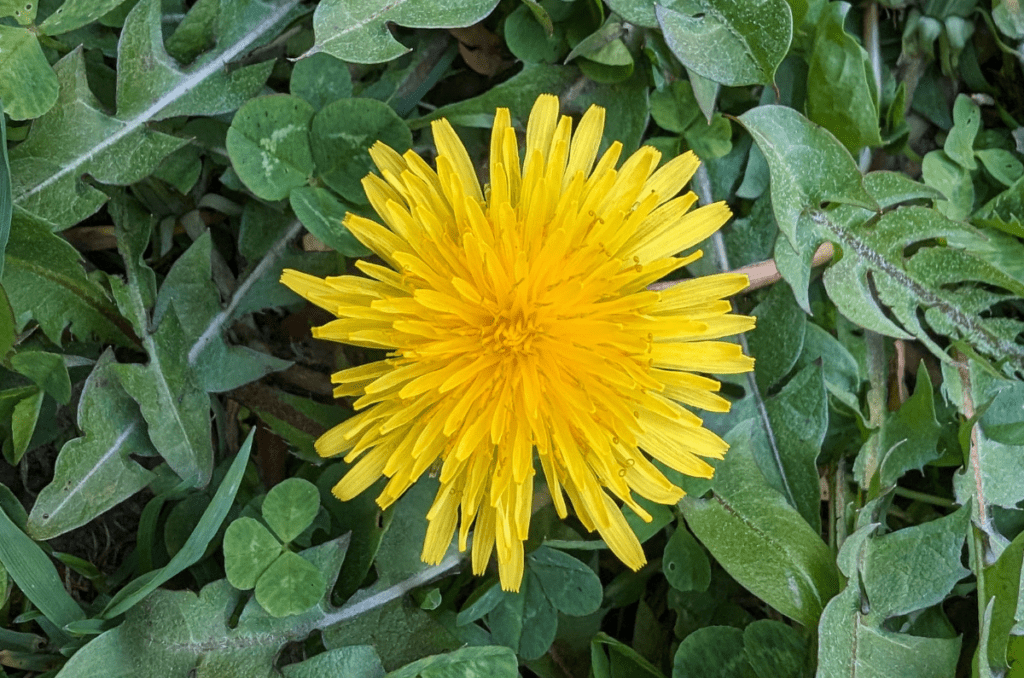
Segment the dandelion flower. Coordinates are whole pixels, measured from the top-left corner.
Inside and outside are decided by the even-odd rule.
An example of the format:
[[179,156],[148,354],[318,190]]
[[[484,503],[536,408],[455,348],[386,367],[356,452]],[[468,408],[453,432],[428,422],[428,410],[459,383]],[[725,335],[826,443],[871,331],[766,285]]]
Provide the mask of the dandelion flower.
[[597,159],[606,113],[594,105],[582,117],[574,134],[554,95],[537,99],[528,121],[523,163],[508,110],[497,109],[490,142],[489,185],[482,188],[467,151],[446,119],[432,123],[437,152],[435,171],[413,150],[401,155],[380,142],[369,151],[380,173],[363,179],[365,192],[384,225],[350,213],[343,223],[388,265],[357,261],[364,275],[321,279],[287,269],[281,282],[339,318],[313,330],[314,337],[389,351],[385,359],[334,373],[335,396],[354,396],[357,413],[322,436],[315,445],[322,457],[343,454],[352,467],[333,490],[341,500],[352,499],[384,475],[389,479],[376,502],[387,508],[429,469],[439,475],[440,487],[429,513],[422,560],[439,563],[458,529],[459,547],[464,551],[473,525],[472,568],[482,574],[496,546],[501,587],[517,591],[522,579],[537,465],[542,470],[558,515],[567,516],[566,495],[585,528],[598,533],[625,565],[638,570],[646,560],[618,502],[650,521],[634,495],[671,505],[684,495],[651,460],[691,476],[711,477],[714,469],[705,459],[721,459],[728,448],[688,407],[724,413],[730,404],[716,393],[720,383],[699,373],[738,373],[752,370],[753,361],[736,344],[716,340],[753,328],[754,319],[731,314],[727,298],[747,285],[744,274],[723,274],[686,280],[664,291],[648,291],[648,285],[702,256],[700,251],[676,257],[720,228],[731,214],[724,202],[693,209],[695,194],[679,195],[699,164],[691,152],[660,165],[660,152],[645,146],[616,168],[623,147],[616,141]]

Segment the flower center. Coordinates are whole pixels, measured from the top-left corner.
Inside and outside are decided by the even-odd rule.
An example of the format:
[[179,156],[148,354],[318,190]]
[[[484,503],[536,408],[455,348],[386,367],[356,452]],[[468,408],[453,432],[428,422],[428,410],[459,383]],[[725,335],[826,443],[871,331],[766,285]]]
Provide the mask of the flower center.
[[508,309],[500,312],[496,315],[491,325],[481,329],[483,347],[505,357],[532,355],[535,341],[541,332],[535,313],[525,313],[520,309]]

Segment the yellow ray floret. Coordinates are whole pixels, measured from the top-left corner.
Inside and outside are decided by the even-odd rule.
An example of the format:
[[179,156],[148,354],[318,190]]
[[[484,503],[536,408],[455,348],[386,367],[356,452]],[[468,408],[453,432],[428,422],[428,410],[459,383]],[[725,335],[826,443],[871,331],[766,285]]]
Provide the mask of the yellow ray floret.
[[322,457],[340,455],[353,466],[333,490],[341,500],[351,499],[383,476],[389,479],[377,502],[388,507],[430,468],[441,484],[430,513],[422,560],[439,563],[458,532],[458,548],[466,550],[473,525],[472,567],[481,574],[495,551],[502,588],[518,591],[524,573],[524,543],[529,532],[535,474],[542,473],[558,515],[566,516],[570,504],[585,528],[598,531],[611,550],[632,569],[644,565],[644,552],[620,510],[620,502],[649,520],[636,497],[671,505],[684,495],[651,460],[685,474],[709,478],[728,447],[686,407],[724,413],[730,408],[710,374],[748,372],[754,364],[735,344],[718,340],[753,328],[753,318],[732,315],[726,298],[747,286],[746,276],[726,274],[688,280],[659,293],[646,286],[701,256],[699,251],[681,255],[722,226],[731,214],[723,202],[694,209],[694,194],[679,195],[699,165],[692,152],[660,164],[660,152],[644,147],[619,164],[622,146],[614,141],[599,158],[605,111],[594,105],[583,115],[575,132],[553,95],[541,95],[529,118],[522,157],[508,110],[497,110],[490,142],[489,184],[481,188],[472,159],[447,120],[432,123],[438,152],[435,170],[413,151],[401,155],[379,142],[369,152],[380,173],[362,183],[383,224],[350,213],[344,222],[353,235],[389,265],[357,262],[364,275],[320,279],[288,269],[281,282],[338,318],[313,331],[320,338],[389,351],[385,359],[340,371],[332,377],[336,396],[352,396],[358,413],[320,437],[315,448]]

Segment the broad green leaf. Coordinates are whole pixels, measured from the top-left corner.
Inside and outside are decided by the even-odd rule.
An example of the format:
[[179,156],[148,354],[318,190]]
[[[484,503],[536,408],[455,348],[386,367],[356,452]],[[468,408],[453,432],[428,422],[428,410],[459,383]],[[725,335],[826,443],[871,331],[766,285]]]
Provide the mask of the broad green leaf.
[[389,23],[414,28],[446,28],[470,26],[480,21],[489,14],[497,4],[497,0],[468,0],[464,2],[437,2],[433,0],[398,0],[383,6],[375,0],[326,0],[317,6],[313,21],[316,43],[307,55],[324,52],[344,61],[359,63],[378,63],[395,59],[410,50],[395,39],[387,27]]
[[778,394],[766,400],[764,404],[770,430],[770,440],[765,440],[769,432],[765,430],[759,431],[754,443],[755,460],[770,485],[784,496],[816,532],[820,532],[820,518],[821,500],[819,476],[816,463],[828,426],[828,414],[827,401],[821,365],[812,363],[795,375]]
[[67,405],[71,397],[71,383],[63,356],[57,354],[40,351],[23,350],[10,357],[10,365],[13,370],[28,378],[61,404]]
[[225,576],[234,588],[248,590],[254,588],[260,577],[282,552],[282,545],[267,528],[253,518],[243,517],[232,522],[225,531],[223,542]]
[[332,102],[353,96],[352,77],[347,65],[342,61],[325,53],[321,53],[295,62],[289,83],[290,93],[304,99],[318,111]]
[[216,23],[220,14],[221,4],[220,0],[197,0],[189,9],[182,20],[165,42],[165,47],[168,54],[182,64],[189,64],[214,44]]
[[746,588],[780,612],[806,625],[815,625],[826,602],[838,590],[838,574],[830,550],[796,510],[775,490],[768,486],[753,460],[750,448],[751,423],[747,421],[737,427],[725,438],[732,446],[724,461],[717,464],[713,495],[709,500],[685,496],[680,505],[689,527],[727,572]]
[[680,591],[706,591],[710,583],[711,573],[710,562],[706,554],[688,530],[680,525],[667,542],[662,557],[662,570],[670,586]]
[[386,678],[469,678],[475,676],[491,678],[517,678],[519,674],[516,656],[509,648],[496,646],[485,646],[481,647],[464,647],[449,653],[427,657],[387,674]]
[[789,49],[793,28],[791,11],[785,0],[695,0],[685,3],[675,2],[675,9],[655,5],[656,15],[668,46],[687,68],[708,79],[726,86],[739,86],[772,83],[777,68]]
[[546,595],[538,578],[532,571],[526,570],[519,592],[503,592],[500,601],[487,615],[487,624],[491,631],[494,641],[511,648],[523,659],[537,659],[547,652],[556,636],[558,624],[558,612]]
[[975,156],[980,160],[985,169],[998,181],[1006,186],[1010,186],[1024,174],[1024,165],[1009,150],[997,149],[982,149],[975,152]]
[[672,678],[758,678],[744,655],[744,632],[738,628],[726,626],[706,626],[688,635],[680,644],[674,656]]
[[793,627],[773,620],[761,619],[750,624],[743,630],[744,652],[745,656],[758,678],[801,678],[806,675],[805,669],[807,665],[810,648],[806,639]]
[[953,109],[953,116],[954,124],[946,138],[943,149],[948,157],[967,170],[974,170],[977,166],[974,156],[974,143],[981,126],[981,111],[977,104],[968,96],[964,94],[959,94],[956,99]]
[[309,609],[322,599],[326,591],[326,582],[316,566],[298,554],[290,551],[283,551],[257,580],[255,587],[255,598],[269,615],[276,618],[297,615]]
[[51,14],[39,25],[39,29],[46,35],[55,36],[80,28],[92,22],[120,5],[124,0],[65,0],[63,4]]
[[847,348],[827,331],[812,323],[807,323],[803,352],[798,360],[797,368],[801,369],[816,361],[821,361],[825,385],[829,394],[847,406],[852,413],[860,413],[859,392],[861,381],[858,363]]
[[317,173],[324,182],[348,201],[359,204],[369,203],[360,182],[374,167],[367,150],[377,142],[382,142],[402,154],[413,144],[408,125],[386,104],[372,99],[357,98],[353,99],[340,99],[323,107],[312,119],[309,141]]
[[24,120],[39,117],[48,111],[56,102],[58,94],[58,80],[43,53],[36,35],[27,28],[0,25],[0,99],[4,106],[3,112],[15,120]]
[[117,382],[113,369],[113,354],[109,350],[103,354],[86,382],[78,407],[78,425],[85,435],[65,443],[56,461],[53,480],[39,493],[29,517],[28,531],[36,539],[50,539],[85,524],[143,488],[154,478],[154,474],[133,461],[129,455],[138,454],[149,456],[156,453],[145,432],[145,426],[137,406]]
[[936,202],[936,208],[951,220],[964,220],[972,211],[975,199],[974,185],[969,171],[956,162],[943,151],[935,150],[926,154],[922,164],[922,178],[926,184],[940,191],[947,200]]
[[211,236],[208,231],[196,240],[188,250],[177,259],[161,286],[153,312],[153,322],[159,324],[168,312],[172,302],[188,346],[187,357],[191,370],[205,391],[212,392],[228,391],[257,380],[268,374],[288,367],[290,363],[243,346],[228,345],[222,335],[225,319],[219,294],[212,280],[211,263]]
[[17,336],[16,325],[13,311],[6,292],[1,283],[0,286],[0,360],[8,355],[13,347]]
[[583,616],[593,613],[600,607],[603,595],[600,579],[591,569],[575,558],[561,551],[542,546],[531,553],[528,557],[528,567],[538,580],[545,594],[555,608],[567,615],[576,616]]
[[213,498],[202,515],[195,529],[182,547],[164,567],[147,573],[132,581],[117,592],[107,604],[99,616],[105,619],[112,619],[129,610],[156,590],[159,586],[197,562],[206,554],[207,547],[217,534],[233,503],[249,459],[255,429],[253,429],[243,443],[224,476]]
[[65,328],[69,328],[72,334],[81,339],[95,338],[122,346],[134,346],[137,342],[131,325],[120,315],[104,289],[87,276],[82,267],[80,254],[68,243],[37,224],[16,219],[7,248],[3,284],[13,309],[16,329],[20,332],[30,320],[35,320],[49,340],[60,347]]
[[313,159],[310,149],[309,124],[315,111],[305,100],[289,95],[272,95],[254,99],[242,106],[233,118],[227,137],[227,150],[239,179],[257,196],[266,200],[279,200],[287,197],[292,189],[305,185],[313,171]]
[[759,319],[756,328],[747,335],[750,353],[757,360],[755,378],[760,391],[765,394],[794,367],[803,349],[804,338],[808,325],[806,315],[796,302],[790,289],[783,285],[774,285],[764,300],[749,313]]
[[522,4],[508,16],[504,25],[505,40],[508,48],[514,57],[527,63],[539,63],[554,64],[566,59],[566,53],[569,48],[565,41],[565,30],[562,23],[550,26],[551,30],[546,30],[538,21],[533,10],[534,6]]
[[692,88],[688,81],[676,80],[663,89],[652,91],[650,95],[650,110],[651,116],[658,125],[667,131],[680,134],[686,130],[700,116],[700,109],[694,96]]
[[995,563],[984,568],[983,577],[984,595],[988,600],[981,603],[986,607],[993,605],[987,647],[987,663],[995,670],[1005,670],[1008,666],[1007,648],[1012,638],[1011,634],[1019,635],[1024,617],[1024,586],[1022,586],[1022,559],[1024,559],[1024,533],[1022,533],[1004,550]]
[[289,196],[289,201],[293,211],[308,231],[328,246],[346,256],[356,257],[368,255],[371,251],[355,238],[342,222],[348,210],[329,190],[320,187],[304,186],[292,190]]
[[[12,432],[10,454],[8,459],[12,465],[17,465],[27,450],[35,431],[44,397],[44,393],[39,387],[33,387],[33,391],[26,397],[22,399],[14,406],[11,421]],[[8,449],[5,444],[4,451],[8,457]]]
[[844,22],[851,5],[842,2],[827,4],[818,23],[813,50],[809,60],[807,108],[809,118],[829,130],[853,153],[864,147],[881,145],[878,106],[874,78],[870,71],[867,54],[854,37],[844,31]]
[[918,525],[911,526],[867,541],[860,569],[872,616],[879,620],[911,612],[942,603],[957,582],[971,573],[961,563],[961,555],[969,524],[969,510],[961,509],[948,516]]
[[993,399],[989,401],[988,405],[979,420],[982,430],[990,440],[1011,445],[1024,445],[1024,383],[1015,381],[1004,383]]
[[[333,610],[326,600],[301,615],[278,619],[268,616],[253,599],[245,605],[245,594],[236,590],[224,579],[204,586],[200,593],[150,588],[145,599],[127,611],[124,622],[94,639],[75,654],[58,674],[62,678],[165,678],[190,674],[222,678],[249,678],[275,675],[275,660],[286,643],[304,640],[313,630],[328,627]],[[303,556],[316,567],[318,575],[328,582],[333,581],[346,549],[344,537],[304,551]],[[237,619],[232,619],[232,613],[244,603],[244,608]]]
[[161,44],[159,1],[148,0],[138,3],[128,17],[120,41],[117,91],[118,117],[106,116],[86,85],[81,51],[74,51],[54,66],[62,85],[58,102],[48,114],[34,123],[28,139],[11,153],[15,211],[55,229],[67,228],[96,212],[107,197],[80,179],[87,174],[103,184],[129,184],[150,174],[163,157],[185,142],[149,129],[152,121],[183,115],[214,115],[235,109],[261,88],[273,62],[230,70],[225,66],[270,38],[297,15],[297,0],[286,0],[280,5],[257,0],[222,0],[216,47],[195,60],[188,71],[179,71]]
[[856,585],[852,583],[846,589],[828,603],[818,626],[819,642],[817,678],[890,678],[895,675],[905,678],[931,678],[954,675],[960,652],[961,638],[931,638],[895,633],[866,623],[861,608],[861,593]]
[[0,0],[0,18],[9,16],[13,16],[20,25],[25,26],[32,24],[36,18],[38,6],[35,0]]
[[[4,264],[4,256],[8,241],[11,227],[13,206],[10,169],[7,151],[6,124],[2,96],[0,96],[0,279],[2,279]],[[0,342],[0,348],[5,356],[10,347],[3,338]],[[6,298],[6,292],[3,292],[3,305],[9,312],[9,303]],[[4,325],[6,323],[9,313],[3,316]]]
[[315,485],[301,478],[289,478],[275,485],[268,493],[262,505],[262,514],[265,521],[281,541],[287,543],[292,541],[311,524],[320,507],[320,497]]
[[0,562],[21,591],[46,618],[59,629],[74,621],[85,619],[83,611],[67,592],[54,565],[41,548],[14,524],[6,511],[0,509]]
[[324,678],[328,676],[343,676],[347,678],[384,678],[385,672],[375,648],[368,645],[355,645],[328,650],[303,661],[283,666],[280,671],[285,678]]

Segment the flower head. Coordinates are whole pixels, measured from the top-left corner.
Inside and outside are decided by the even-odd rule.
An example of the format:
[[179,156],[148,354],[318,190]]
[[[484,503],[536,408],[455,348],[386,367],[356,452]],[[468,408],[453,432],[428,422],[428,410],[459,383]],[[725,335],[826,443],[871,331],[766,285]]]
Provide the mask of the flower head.
[[321,279],[288,269],[281,281],[339,318],[313,331],[315,337],[389,351],[386,359],[334,373],[335,396],[355,396],[358,413],[322,436],[315,445],[322,456],[342,455],[354,465],[333,490],[344,501],[362,492],[382,475],[390,478],[377,500],[382,508],[394,503],[429,468],[439,472],[440,487],[430,511],[423,561],[439,563],[457,530],[463,551],[473,524],[472,570],[483,572],[496,545],[503,588],[519,589],[532,507],[536,458],[559,516],[567,516],[566,495],[586,529],[597,530],[614,553],[633,570],[645,564],[644,554],[615,499],[651,520],[632,495],[669,505],[684,495],[650,460],[692,476],[710,477],[714,471],[704,458],[722,458],[728,446],[685,406],[720,412],[729,410],[716,381],[697,373],[740,373],[754,365],[736,344],[715,340],[753,328],[754,319],[731,314],[726,298],[748,284],[744,275],[724,274],[686,280],[664,291],[649,291],[647,286],[702,255],[675,256],[718,230],[731,214],[723,202],[691,210],[696,198],[691,192],[676,198],[699,165],[691,152],[659,165],[660,152],[644,146],[616,169],[622,147],[615,141],[598,160],[605,110],[592,105],[572,134],[570,117],[559,117],[557,97],[542,95],[529,116],[523,165],[508,110],[498,109],[491,134],[489,184],[482,189],[467,151],[446,120],[433,122],[437,171],[411,150],[401,155],[379,142],[369,151],[380,172],[362,180],[366,194],[385,226],[349,213],[344,225],[388,265],[359,261],[356,265],[366,275]]

